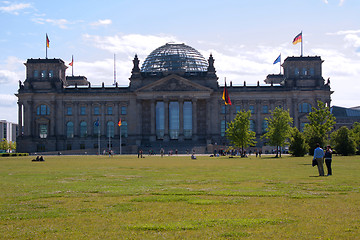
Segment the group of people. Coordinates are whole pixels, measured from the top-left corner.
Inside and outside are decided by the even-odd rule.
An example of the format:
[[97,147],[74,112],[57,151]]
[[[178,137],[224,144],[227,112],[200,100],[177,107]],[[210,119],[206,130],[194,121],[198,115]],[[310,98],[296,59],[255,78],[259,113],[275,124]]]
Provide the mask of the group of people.
[[324,151],[320,146],[320,144],[316,144],[318,145],[314,151],[313,163],[314,162],[313,166],[316,165],[317,165],[319,174],[319,176],[324,176],[324,159],[326,164],[328,173],[327,176],[331,176],[332,174],[332,170],[331,166],[332,160],[332,150],[330,146],[327,146],[327,147],[324,153]]

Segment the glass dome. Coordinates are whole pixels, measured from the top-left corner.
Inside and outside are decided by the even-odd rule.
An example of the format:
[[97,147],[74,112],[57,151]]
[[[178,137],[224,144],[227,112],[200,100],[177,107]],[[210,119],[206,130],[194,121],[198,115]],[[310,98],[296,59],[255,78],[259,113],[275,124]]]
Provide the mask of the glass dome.
[[147,57],[142,65],[141,72],[148,73],[171,72],[177,73],[186,72],[207,72],[208,64],[204,57],[195,49],[189,46],[182,44],[167,43],[151,52]]

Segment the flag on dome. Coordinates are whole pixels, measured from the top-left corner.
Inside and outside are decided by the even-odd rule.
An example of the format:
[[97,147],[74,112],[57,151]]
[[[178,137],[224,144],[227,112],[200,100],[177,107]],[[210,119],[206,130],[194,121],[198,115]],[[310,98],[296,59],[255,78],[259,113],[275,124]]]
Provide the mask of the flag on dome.
[[302,42],[302,32],[300,33],[294,38],[293,43],[295,45],[300,42]]
[[225,105],[231,105],[231,101],[229,96],[226,84],[226,80],[225,82],[225,85],[222,98],[225,102]]
[[119,128],[122,124],[121,118],[118,123]]

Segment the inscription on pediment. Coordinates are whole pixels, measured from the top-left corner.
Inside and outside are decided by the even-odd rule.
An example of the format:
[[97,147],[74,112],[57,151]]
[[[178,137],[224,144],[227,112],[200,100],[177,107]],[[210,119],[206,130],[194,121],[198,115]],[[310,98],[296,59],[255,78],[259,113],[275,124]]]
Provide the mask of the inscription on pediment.
[[165,82],[155,86],[151,89],[154,91],[196,91],[197,89],[193,86],[183,82],[177,79],[173,78]]

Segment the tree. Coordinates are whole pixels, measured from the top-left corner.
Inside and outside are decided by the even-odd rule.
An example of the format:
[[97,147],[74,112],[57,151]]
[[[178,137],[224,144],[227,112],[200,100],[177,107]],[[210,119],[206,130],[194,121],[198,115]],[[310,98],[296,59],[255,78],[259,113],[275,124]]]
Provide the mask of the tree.
[[329,108],[323,102],[319,101],[318,102],[317,108],[312,107],[312,112],[310,112],[308,116],[309,124],[305,124],[304,133],[306,137],[306,140],[309,146],[309,154],[313,154],[312,150],[316,148],[316,144],[318,143],[322,146],[324,146],[328,140],[329,134],[333,127],[335,123],[335,118],[330,112]]
[[331,141],[333,145],[336,152],[336,153],[344,155],[344,156],[351,155],[355,154],[356,150],[356,146],[355,139],[352,132],[346,127],[344,126],[339,129],[331,134]]
[[[291,132],[292,128],[291,125],[293,121],[293,120],[290,116],[289,111],[286,111],[281,108],[277,107],[276,107],[274,111],[271,112],[272,117],[264,119],[268,122],[267,132],[262,136],[265,138],[269,140],[269,144],[272,145],[276,146],[276,157],[278,157],[279,147],[280,146],[284,146],[286,142],[287,139],[291,136]],[[280,152],[280,158],[281,156],[281,150]]]
[[2,150],[7,151],[9,148],[9,143],[8,142],[4,137],[0,143],[0,150]]
[[308,145],[306,142],[305,136],[295,127],[294,127],[291,134],[289,150],[292,155],[296,157],[301,157],[308,153],[309,146]]
[[352,132],[355,140],[356,146],[358,153],[360,152],[360,123],[356,122],[353,125]]
[[253,145],[256,143],[255,138],[255,132],[251,131],[250,128],[250,123],[251,113],[250,111],[244,112],[246,111],[239,111],[233,121],[228,124],[226,131],[226,135],[231,144],[239,148],[241,147],[242,151],[243,152],[244,152],[244,148],[250,146],[248,145]]

